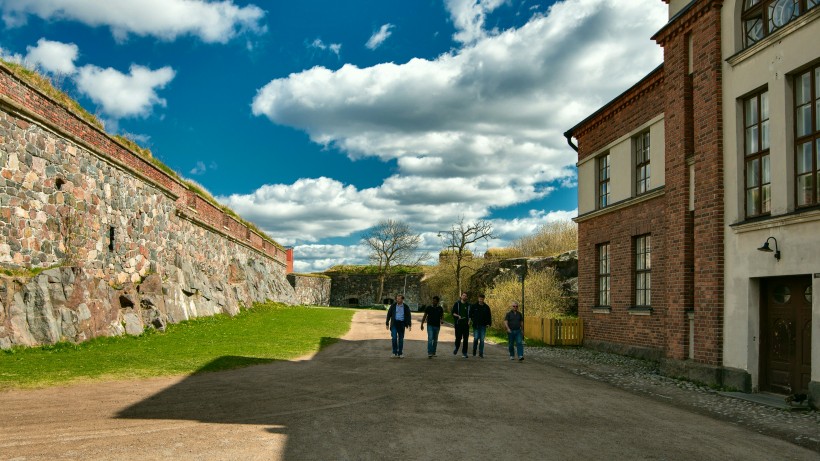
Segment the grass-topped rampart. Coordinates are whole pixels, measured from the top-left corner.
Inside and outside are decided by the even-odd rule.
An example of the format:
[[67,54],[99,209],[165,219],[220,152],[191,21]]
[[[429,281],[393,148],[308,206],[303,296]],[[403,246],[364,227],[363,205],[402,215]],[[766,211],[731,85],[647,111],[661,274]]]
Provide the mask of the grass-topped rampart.
[[[354,275],[378,275],[381,273],[381,269],[375,265],[337,265],[331,267],[324,272],[329,273],[340,273]],[[389,269],[388,275],[421,274],[425,271],[423,266],[394,266]]]

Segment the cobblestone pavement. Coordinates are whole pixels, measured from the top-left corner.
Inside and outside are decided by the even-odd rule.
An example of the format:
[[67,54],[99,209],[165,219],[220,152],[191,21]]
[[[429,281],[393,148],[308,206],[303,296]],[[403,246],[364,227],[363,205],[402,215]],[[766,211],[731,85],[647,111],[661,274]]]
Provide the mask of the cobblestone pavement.
[[581,348],[539,347],[528,347],[526,353],[529,358],[563,369],[571,373],[609,384],[634,393],[648,396],[675,406],[743,426],[762,434],[769,435],[820,452],[820,411],[793,411],[779,409],[722,395],[712,388],[687,381],[662,376],[656,363],[628,357]]

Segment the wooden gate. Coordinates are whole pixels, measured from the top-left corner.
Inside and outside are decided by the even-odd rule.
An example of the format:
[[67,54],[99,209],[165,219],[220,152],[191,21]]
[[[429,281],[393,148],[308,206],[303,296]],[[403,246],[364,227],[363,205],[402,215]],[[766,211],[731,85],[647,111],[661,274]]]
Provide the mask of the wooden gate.
[[582,319],[545,319],[541,318],[527,317],[524,323],[524,333],[525,337],[538,340],[548,345],[582,345],[583,337],[583,324]]
[[807,393],[811,372],[811,276],[765,278],[762,283],[761,334],[761,389],[784,394]]

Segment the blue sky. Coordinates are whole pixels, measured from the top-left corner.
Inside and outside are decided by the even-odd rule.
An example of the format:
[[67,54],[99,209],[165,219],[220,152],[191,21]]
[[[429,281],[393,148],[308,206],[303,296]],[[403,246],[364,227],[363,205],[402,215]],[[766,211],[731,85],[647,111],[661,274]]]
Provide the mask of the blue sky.
[[311,0],[289,1],[120,0],[0,0],[0,55],[50,75],[57,85],[105,122],[108,132],[128,135],[182,175],[193,180],[283,244],[295,247],[296,271],[325,270],[329,265],[367,263],[367,253],[358,243],[363,231],[385,218],[403,220],[423,236],[424,249],[435,255],[442,247],[436,231],[449,228],[458,218],[491,220],[499,238],[474,249],[503,246],[548,222],[577,215],[576,157],[561,134],[641,78],[661,62],[661,50],[649,37],[666,22],[666,5],[660,0],[569,0],[558,2],[527,0]]

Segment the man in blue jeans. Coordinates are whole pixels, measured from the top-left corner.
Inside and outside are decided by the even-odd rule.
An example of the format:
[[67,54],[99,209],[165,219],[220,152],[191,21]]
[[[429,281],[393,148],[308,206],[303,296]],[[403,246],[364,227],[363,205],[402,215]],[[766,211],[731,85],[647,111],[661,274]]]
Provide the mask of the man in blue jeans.
[[405,333],[405,329],[412,330],[410,308],[404,303],[404,295],[397,295],[395,303],[390,306],[387,313],[386,326],[391,332],[392,349],[394,358],[403,358],[403,344]]
[[436,352],[439,332],[442,318],[444,314],[443,308],[440,304],[440,298],[437,296],[433,296],[433,305],[426,307],[421,323],[421,329],[423,332],[425,320],[428,322],[428,358],[436,357]]
[[524,361],[523,338],[523,315],[518,311],[519,305],[515,300],[512,304],[512,310],[505,315],[504,322],[508,335],[510,361],[515,359],[515,351],[514,346],[517,346],[519,361]]
[[484,358],[484,351],[486,332],[488,326],[492,324],[492,315],[490,307],[485,302],[485,297],[483,293],[478,296],[478,303],[472,306],[470,312],[471,320],[473,327],[473,334],[474,338],[473,342],[472,355],[475,356],[478,348],[479,357]]

